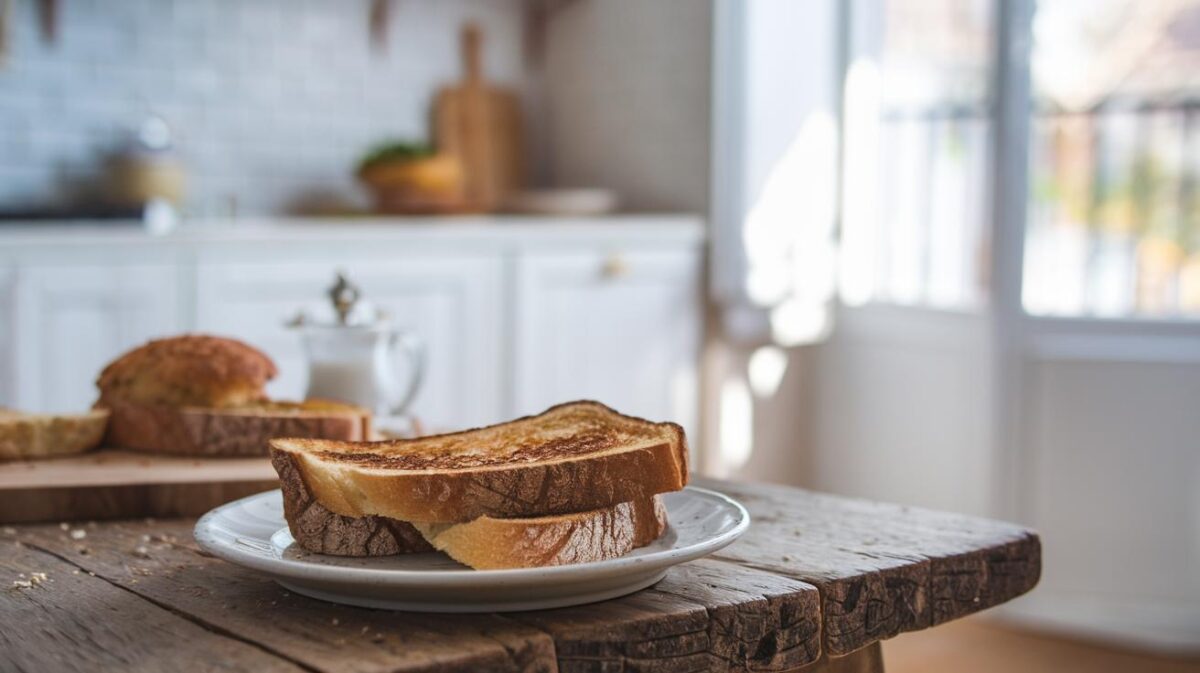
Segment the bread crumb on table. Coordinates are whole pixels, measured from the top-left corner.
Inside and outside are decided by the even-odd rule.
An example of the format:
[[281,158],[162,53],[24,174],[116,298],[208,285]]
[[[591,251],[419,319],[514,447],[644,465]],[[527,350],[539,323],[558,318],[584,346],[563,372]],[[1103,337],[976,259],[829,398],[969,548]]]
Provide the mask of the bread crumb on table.
[[87,537],[87,533],[84,529],[76,529],[70,531],[69,535],[72,540],[81,540]]
[[[42,572],[35,572],[30,574],[29,579],[14,580],[12,584],[12,589],[29,589],[37,587],[48,581],[47,574]],[[19,576],[24,577],[25,573],[20,573]]]

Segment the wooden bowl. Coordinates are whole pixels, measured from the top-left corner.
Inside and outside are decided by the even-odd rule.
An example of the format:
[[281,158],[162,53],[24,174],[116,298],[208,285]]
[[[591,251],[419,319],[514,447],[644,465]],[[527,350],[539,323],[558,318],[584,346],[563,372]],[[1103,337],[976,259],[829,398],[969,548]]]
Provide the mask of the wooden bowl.
[[392,214],[419,214],[464,212],[468,210],[464,194],[462,166],[457,159],[449,155],[435,155],[427,158],[385,162],[369,165],[359,171],[358,177],[374,195],[376,212]]

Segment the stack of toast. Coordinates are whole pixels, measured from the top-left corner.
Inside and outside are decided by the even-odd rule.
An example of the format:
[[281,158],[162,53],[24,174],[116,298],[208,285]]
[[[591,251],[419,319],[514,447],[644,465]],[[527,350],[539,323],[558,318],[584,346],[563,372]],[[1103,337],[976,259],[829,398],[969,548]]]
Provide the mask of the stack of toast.
[[682,489],[688,481],[688,447],[681,427],[672,423],[657,423],[625,416],[597,402],[583,401],[556,406],[539,415],[474,430],[415,439],[366,442],[289,438],[270,441],[272,460],[281,480],[286,520],[298,545],[312,552],[348,556],[376,556],[438,550],[475,569],[535,567],[597,561],[620,556],[656,540],[666,528],[666,513],[659,494]]

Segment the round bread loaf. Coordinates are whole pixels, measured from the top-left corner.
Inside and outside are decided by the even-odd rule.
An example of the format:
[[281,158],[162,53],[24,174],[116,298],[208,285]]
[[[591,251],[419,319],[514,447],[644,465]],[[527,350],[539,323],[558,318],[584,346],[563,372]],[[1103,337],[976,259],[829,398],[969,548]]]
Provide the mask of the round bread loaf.
[[264,385],[277,374],[275,364],[265,354],[242,342],[227,338],[203,335],[187,335],[152,341],[121,356],[102,371],[97,381],[102,400],[112,400],[145,405],[194,406],[216,408],[235,407],[265,399]]

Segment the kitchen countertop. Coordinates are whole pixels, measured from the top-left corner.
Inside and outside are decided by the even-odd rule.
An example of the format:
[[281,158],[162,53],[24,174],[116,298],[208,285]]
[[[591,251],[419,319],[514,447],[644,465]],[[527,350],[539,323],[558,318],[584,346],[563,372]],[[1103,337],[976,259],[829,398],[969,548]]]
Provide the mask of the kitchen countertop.
[[518,244],[522,246],[573,242],[700,243],[705,239],[704,222],[699,216],[684,214],[623,214],[597,217],[564,217],[497,215],[418,217],[273,217],[195,220],[186,221],[177,229],[165,235],[153,235],[145,231],[137,221],[48,221],[10,222],[0,225],[0,247],[84,247],[98,245],[136,245],[167,246],[179,244],[272,242],[281,240],[314,242],[368,240],[385,242],[459,243],[466,242],[493,245]]

